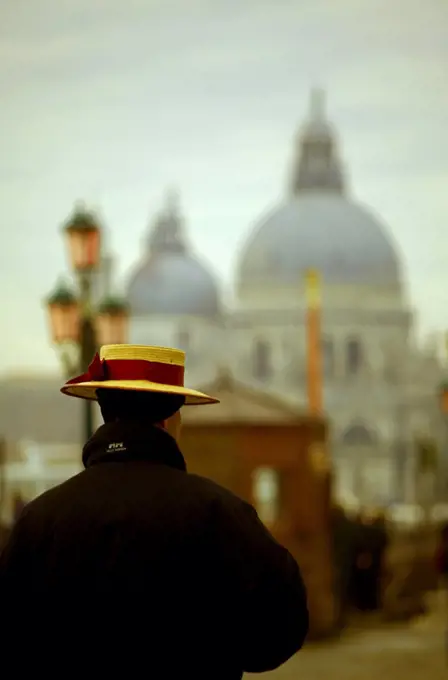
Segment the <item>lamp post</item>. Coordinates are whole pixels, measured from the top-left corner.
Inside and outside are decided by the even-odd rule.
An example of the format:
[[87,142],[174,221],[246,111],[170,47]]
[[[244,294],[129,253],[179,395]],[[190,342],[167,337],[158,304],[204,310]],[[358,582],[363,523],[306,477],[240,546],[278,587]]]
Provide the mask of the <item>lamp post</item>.
[[[58,349],[66,378],[86,372],[98,345],[109,344],[120,344],[126,342],[128,313],[126,305],[121,299],[109,297],[97,306],[94,299],[93,290],[94,275],[98,269],[101,259],[101,230],[95,215],[80,208],[76,208],[74,213],[64,226],[65,235],[68,243],[70,259],[78,290],[77,295],[66,283],[60,283],[47,300],[52,341]],[[93,405],[91,400],[85,400],[83,426],[85,440],[90,438],[94,430]]]
[[319,272],[315,270],[308,270],[305,277],[306,311],[307,364],[307,374],[308,406],[309,410],[312,415],[322,415],[323,407],[322,360],[321,313],[321,285]]
[[423,433],[416,436],[415,440],[416,476],[416,490],[417,502],[422,509],[422,512],[426,526],[430,523],[436,488],[438,461],[438,449],[437,444],[434,438]]
[[[6,492],[5,468],[6,458],[6,442],[4,438],[0,438],[0,532],[1,528],[3,519],[3,514]],[[2,546],[0,541],[0,551]]]

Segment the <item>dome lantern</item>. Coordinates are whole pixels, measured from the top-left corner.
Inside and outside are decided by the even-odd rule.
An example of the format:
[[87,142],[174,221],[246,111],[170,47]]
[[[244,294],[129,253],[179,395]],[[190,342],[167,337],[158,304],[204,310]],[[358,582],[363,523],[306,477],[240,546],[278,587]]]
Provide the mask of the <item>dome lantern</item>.
[[330,123],[326,120],[325,107],[325,94],[323,90],[313,89],[310,98],[309,117],[300,134],[293,167],[291,187],[292,195],[299,195],[306,192],[335,193],[341,195],[345,193],[345,186],[343,170],[337,154],[335,135]]
[[183,226],[183,220],[180,213],[179,204],[179,195],[177,191],[173,189],[167,192],[164,208],[157,217],[150,235],[149,242],[150,253],[153,255],[171,252],[174,253],[186,253],[187,249]]

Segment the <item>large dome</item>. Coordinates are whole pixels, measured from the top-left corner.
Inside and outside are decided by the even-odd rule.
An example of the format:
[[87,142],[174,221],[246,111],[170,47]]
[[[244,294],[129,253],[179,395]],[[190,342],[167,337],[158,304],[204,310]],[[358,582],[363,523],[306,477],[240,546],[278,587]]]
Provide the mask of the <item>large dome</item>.
[[311,193],[296,197],[270,212],[259,224],[245,246],[239,266],[239,285],[243,286],[261,283],[290,284],[296,286],[309,267],[317,269],[326,283],[364,284],[378,286],[399,285],[400,278],[398,257],[379,220],[364,208],[336,194]]
[[334,130],[325,118],[322,92],[313,92],[310,116],[300,134],[293,168],[290,194],[284,202],[265,216],[256,226],[243,249],[237,274],[239,291],[252,287],[271,285],[276,286],[292,285],[296,287],[308,268],[317,269],[325,283],[394,287],[401,287],[400,263],[396,250],[381,221],[368,210],[347,197],[345,177],[337,152]]
[[188,251],[182,230],[182,222],[174,205],[168,205],[166,210],[158,216],[151,233],[148,253],[131,277],[128,289],[128,301],[132,316],[162,315],[216,317],[220,312],[220,302],[217,284],[212,274]]

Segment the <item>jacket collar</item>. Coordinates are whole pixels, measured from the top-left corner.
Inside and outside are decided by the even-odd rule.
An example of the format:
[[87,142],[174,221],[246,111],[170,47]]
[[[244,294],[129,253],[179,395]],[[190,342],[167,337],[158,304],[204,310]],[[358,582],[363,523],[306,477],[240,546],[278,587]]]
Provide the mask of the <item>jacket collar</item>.
[[95,433],[83,448],[82,461],[85,468],[100,463],[107,462],[146,461],[159,464],[164,464],[182,471],[186,471],[186,464],[183,456],[174,438],[161,428],[156,426],[146,426],[139,422],[113,422],[102,425]]

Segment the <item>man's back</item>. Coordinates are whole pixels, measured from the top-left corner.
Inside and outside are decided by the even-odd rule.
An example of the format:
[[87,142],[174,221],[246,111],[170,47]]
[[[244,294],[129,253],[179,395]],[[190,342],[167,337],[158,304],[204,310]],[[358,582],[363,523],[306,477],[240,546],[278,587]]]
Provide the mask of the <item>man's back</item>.
[[52,645],[52,658],[70,653],[74,663],[88,660],[109,672],[123,665],[140,667],[144,661],[149,677],[175,678],[179,672],[197,678],[239,678],[243,670],[258,672],[278,666],[302,646],[308,624],[305,594],[297,566],[286,550],[274,542],[259,521],[251,507],[212,482],[186,473],[180,452],[169,435],[154,427],[149,438],[124,451],[110,450],[110,443],[121,439],[112,425],[102,427],[87,452],[87,470],[37,499],[26,508],[1,559],[2,599],[13,620],[38,616],[39,623],[20,632],[12,628],[11,645],[19,638],[25,644]]

